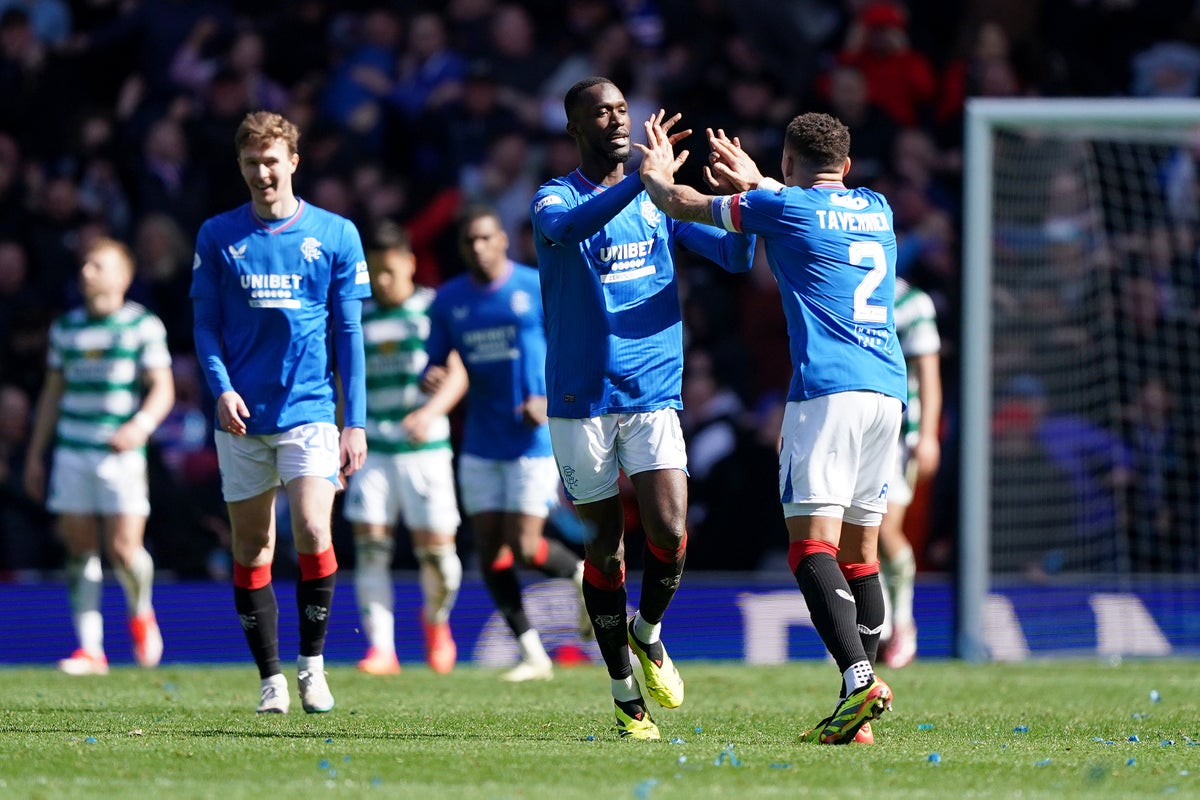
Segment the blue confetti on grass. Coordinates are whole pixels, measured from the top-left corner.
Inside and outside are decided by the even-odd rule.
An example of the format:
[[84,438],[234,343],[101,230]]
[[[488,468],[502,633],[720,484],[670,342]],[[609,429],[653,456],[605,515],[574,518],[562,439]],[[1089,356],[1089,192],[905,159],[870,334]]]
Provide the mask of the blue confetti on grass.
[[702,726],[698,725],[697,725],[694,730],[695,733],[699,734],[703,732],[703,730]]
[[928,730],[932,730],[934,726],[932,723],[922,723],[918,725],[918,730],[923,731]]
[[585,738],[586,741],[595,741],[596,739],[595,735],[593,734],[588,734]]
[[687,755],[680,755],[677,760],[677,764],[678,763],[682,765],[687,763],[688,759]]
[[89,737],[91,736],[87,737],[83,740],[85,743],[96,743],[97,741],[98,740],[94,737]]
[[1134,766],[1136,763],[1136,758],[1132,757],[1130,757],[1126,762],[1126,766]]
[[733,767],[741,766],[740,760],[734,752],[733,744],[727,744],[725,748],[720,752],[714,761],[714,766],[720,766],[727,762]]
[[382,785],[382,779],[378,776],[373,776],[371,779],[371,784],[374,788]]
[[634,792],[635,796],[641,800],[648,800],[652,789],[658,784],[658,780],[654,778],[650,778],[641,782],[635,787]]
[[1167,739],[1160,742],[1160,746],[1171,746],[1175,744],[1175,741]]
[[1018,725],[1013,728],[1013,732],[1018,733],[1026,733],[1029,731],[1029,727],[1026,725]]
[[789,762],[776,762],[769,765],[769,769],[790,769],[793,765]]
[[1042,767],[1049,766],[1052,760],[1047,758],[1036,762],[1035,766]]
[[936,764],[940,764],[941,760],[941,754],[936,752],[930,754],[927,758],[928,762]]
[[1131,742],[1136,743],[1140,742],[1140,738],[1137,734],[1133,734],[1128,737],[1127,741]]
[[349,763],[351,760],[351,756],[349,755],[345,755],[343,759],[344,764],[345,763]]
[[318,768],[322,770],[328,770],[331,766],[330,762],[326,759],[322,759],[318,764]]
[[685,740],[680,737],[673,737],[668,741],[672,744],[684,744]]
[[1151,702],[1157,703],[1161,701],[1161,696],[1158,690],[1151,690],[1149,695]]

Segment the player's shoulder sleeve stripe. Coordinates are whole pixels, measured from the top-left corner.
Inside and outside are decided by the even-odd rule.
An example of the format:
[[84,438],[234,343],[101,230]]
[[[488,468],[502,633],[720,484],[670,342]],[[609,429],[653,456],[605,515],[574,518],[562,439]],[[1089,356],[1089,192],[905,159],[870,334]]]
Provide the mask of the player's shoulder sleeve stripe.
[[712,215],[714,221],[727,230],[738,233],[742,232],[741,223],[741,194],[718,196],[712,202]]

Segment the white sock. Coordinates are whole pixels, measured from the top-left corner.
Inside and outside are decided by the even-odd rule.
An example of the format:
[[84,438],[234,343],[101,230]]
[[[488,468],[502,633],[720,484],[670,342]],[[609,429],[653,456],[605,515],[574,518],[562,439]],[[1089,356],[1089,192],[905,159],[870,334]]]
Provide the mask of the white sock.
[[463,571],[455,543],[448,543],[415,548],[415,553],[420,565],[419,577],[424,601],[424,613],[426,621],[432,624],[447,622],[455,604],[461,584]]
[[395,543],[390,539],[378,539],[358,538],[356,544],[355,591],[364,633],[370,646],[385,653],[395,651],[393,586],[390,569]]
[[550,661],[549,656],[545,650],[537,630],[531,628],[518,637],[518,644],[521,654],[522,661],[534,663],[544,663]]
[[637,639],[641,642],[647,644],[652,644],[659,641],[662,627],[661,622],[653,624],[649,623],[643,618],[640,609],[636,614],[633,623],[633,631]]
[[864,660],[853,664],[847,668],[843,674],[844,689],[847,696],[851,693],[870,684],[874,678],[874,674],[869,662],[870,661]]
[[100,556],[97,552],[68,557],[67,576],[72,617],[80,649],[98,655],[103,653],[103,623],[100,607],[103,575]]
[[128,565],[114,565],[114,571],[118,580],[124,591],[127,607],[130,617],[137,617],[152,612],[152,593],[154,573],[154,562],[149,552],[143,546],[133,554]]
[[642,699],[640,690],[632,675],[620,680],[614,679],[610,679],[612,694],[615,700],[626,702]]
[[313,672],[319,672],[324,671],[324,662],[323,655],[317,655],[313,656],[297,656],[297,668],[298,672],[302,672],[306,671]]
[[906,547],[894,557],[883,561],[881,566],[887,578],[886,583],[892,604],[893,625],[908,626],[914,622],[913,603],[916,568],[915,555],[910,545]]

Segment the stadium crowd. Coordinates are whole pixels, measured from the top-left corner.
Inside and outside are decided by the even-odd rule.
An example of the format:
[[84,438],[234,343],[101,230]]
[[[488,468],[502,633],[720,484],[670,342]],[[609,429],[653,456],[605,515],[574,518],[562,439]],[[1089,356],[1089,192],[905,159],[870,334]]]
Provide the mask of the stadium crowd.
[[[211,402],[195,361],[189,288],[196,229],[210,215],[245,202],[243,187],[229,180],[235,128],[254,109],[278,110],[303,130],[304,168],[296,174],[296,193],[368,230],[386,218],[405,226],[417,258],[417,282],[436,287],[463,271],[452,228],[456,211],[471,202],[498,209],[519,263],[536,264],[528,208],[537,186],[574,168],[575,146],[564,133],[563,92],[582,76],[605,75],[623,89],[637,121],[662,106],[696,130],[724,128],[762,164],[775,164],[786,122],[802,110],[828,110],[850,126],[856,157],[847,184],[872,186],[891,199],[900,247],[899,273],[933,297],[943,340],[944,454],[919,558],[934,569],[950,566],[956,520],[962,129],[965,98],[976,96],[1195,96],[1200,78],[1200,13],[1183,0],[1085,0],[1069,3],[836,0],[619,0],[269,1],[250,4],[204,0],[0,0],[0,571],[57,569],[65,557],[45,512],[20,486],[32,404],[42,384],[49,324],[80,300],[75,276],[87,243],[106,235],[129,243],[137,257],[137,276],[130,294],[166,323],[177,393],[174,410],[153,437],[148,544],[161,568],[186,577],[228,577],[228,534],[212,442]],[[757,569],[768,555],[782,563],[786,540],[775,487],[776,439],[790,370],[785,326],[774,282],[765,268],[740,276],[698,269],[681,253],[686,355],[683,422],[691,466],[690,568]],[[353,534],[338,512],[335,539],[339,560],[353,565]],[[1165,404],[1149,377],[1137,397],[1144,405]],[[699,159],[691,159],[681,178],[700,186]],[[1129,280],[1172,280],[1150,268]],[[737,549],[722,545],[728,531],[737,531]],[[1195,294],[1174,301],[1196,309]]]

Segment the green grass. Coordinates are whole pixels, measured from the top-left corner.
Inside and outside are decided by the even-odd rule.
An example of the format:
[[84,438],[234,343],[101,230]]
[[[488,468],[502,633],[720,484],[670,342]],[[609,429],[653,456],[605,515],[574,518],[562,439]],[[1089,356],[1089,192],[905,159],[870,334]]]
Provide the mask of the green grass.
[[[120,667],[104,678],[71,678],[47,669],[0,669],[0,796],[36,798],[302,798],[321,792],[333,797],[492,798],[612,798],[939,797],[1091,797],[1200,796],[1200,748],[1188,742],[1200,736],[1196,664],[1188,661],[1126,661],[1118,665],[1080,660],[985,666],[919,662],[902,671],[885,673],[896,694],[896,710],[877,722],[875,747],[799,745],[795,737],[831,709],[837,671],[828,663],[802,662],[771,668],[707,662],[682,662],[688,697],[682,709],[653,711],[665,738],[659,742],[620,741],[612,729],[606,675],[597,667],[562,668],[550,683],[506,685],[493,670],[462,668],[445,677],[413,665],[394,678],[371,678],[339,665],[329,675],[339,705],[330,715],[304,715],[295,697],[290,716],[256,717],[257,679],[252,667],[166,667],[152,673]],[[715,763],[728,744],[738,763]]]

